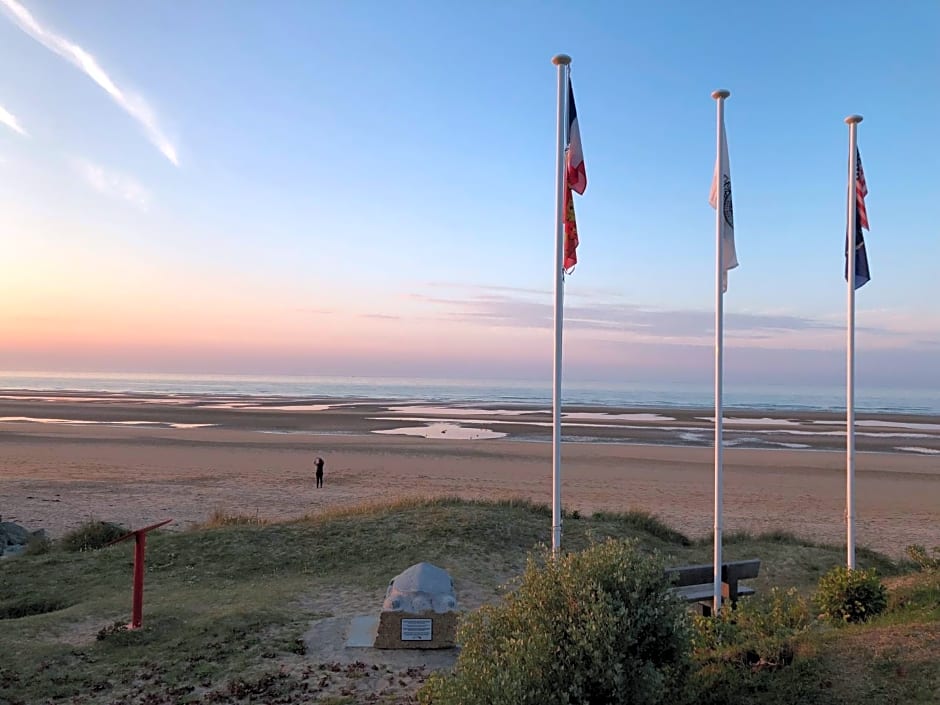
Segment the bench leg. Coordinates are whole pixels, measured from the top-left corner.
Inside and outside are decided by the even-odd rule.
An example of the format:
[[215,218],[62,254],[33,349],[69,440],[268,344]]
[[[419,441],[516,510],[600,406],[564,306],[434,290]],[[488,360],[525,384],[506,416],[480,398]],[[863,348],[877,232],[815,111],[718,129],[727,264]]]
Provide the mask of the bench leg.
[[722,595],[723,601],[729,601],[732,608],[736,607],[738,599],[738,584],[736,580],[731,582],[722,582]]

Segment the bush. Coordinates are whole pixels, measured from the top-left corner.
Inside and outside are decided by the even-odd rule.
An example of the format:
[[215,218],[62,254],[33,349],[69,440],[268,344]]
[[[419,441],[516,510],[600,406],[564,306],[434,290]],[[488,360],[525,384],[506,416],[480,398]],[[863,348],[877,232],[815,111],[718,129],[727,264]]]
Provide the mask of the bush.
[[608,541],[554,560],[548,555],[540,562],[530,557],[517,589],[496,605],[488,605],[467,616],[458,630],[458,641],[463,645],[453,675],[433,675],[419,693],[420,703],[439,705],[548,705],[568,703],[599,703],[649,705],[666,702],[684,688],[689,673],[690,631],[685,606],[670,592],[660,559],[642,554],[634,541]]
[[760,637],[790,637],[807,629],[812,622],[810,610],[806,600],[801,596],[795,587],[785,591],[775,587],[766,594],[740,601],[737,609],[730,613],[744,633]]
[[39,555],[47,553],[52,549],[52,541],[46,536],[44,532],[37,532],[32,534],[24,550],[24,555]]
[[815,599],[824,617],[832,621],[853,623],[862,622],[883,612],[887,605],[887,590],[880,581],[875,570],[852,570],[842,566],[838,566],[822,577],[819,582]]
[[761,693],[767,686],[768,674],[791,664],[794,656],[796,638],[812,624],[809,607],[794,587],[785,592],[774,587],[769,593],[740,601],[736,609],[725,609],[716,617],[696,617],[694,621],[694,659],[696,670],[692,680],[692,696],[688,700],[699,705],[727,705],[740,702],[749,702],[750,694]]
[[21,598],[10,602],[0,603],[0,620],[13,619],[49,613],[64,609],[70,606],[68,603],[57,599],[40,599]]
[[62,547],[68,551],[87,551],[101,548],[110,542],[128,533],[126,529],[117,524],[94,520],[85,523],[78,528],[65,534],[61,540]]
[[912,574],[894,584],[889,595],[887,612],[897,614],[904,614],[906,620],[921,621],[940,621],[940,570],[927,570]]
[[716,617],[696,617],[694,621],[695,630],[693,639],[696,660],[716,659],[758,669],[786,665],[792,653],[792,641],[794,637],[808,628],[811,623],[810,611],[806,602],[795,588],[785,591],[773,587],[770,593],[740,601],[736,609],[725,609]]
[[[940,571],[940,546],[934,547],[930,553],[923,545],[914,544],[907,546],[906,551],[910,559],[917,565],[920,570],[928,572],[935,571]],[[932,551],[933,556],[929,555]]]

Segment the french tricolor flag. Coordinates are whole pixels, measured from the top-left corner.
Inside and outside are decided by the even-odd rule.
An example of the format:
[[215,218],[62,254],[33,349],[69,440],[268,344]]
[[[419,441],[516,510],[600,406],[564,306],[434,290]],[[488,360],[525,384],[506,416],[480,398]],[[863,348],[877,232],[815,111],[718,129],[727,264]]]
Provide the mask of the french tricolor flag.
[[577,114],[571,81],[569,76],[568,85],[568,144],[566,154],[567,180],[569,188],[582,195],[586,189],[587,181]]

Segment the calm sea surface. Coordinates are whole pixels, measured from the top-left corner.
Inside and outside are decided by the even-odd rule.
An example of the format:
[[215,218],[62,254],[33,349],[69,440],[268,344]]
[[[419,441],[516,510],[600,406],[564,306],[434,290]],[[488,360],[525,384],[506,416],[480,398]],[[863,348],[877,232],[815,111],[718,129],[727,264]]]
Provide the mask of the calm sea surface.
[[[166,395],[272,396],[352,399],[366,398],[455,403],[464,402],[550,406],[551,382],[493,381],[403,378],[251,376],[214,376],[139,374],[0,372],[0,389],[11,390],[143,393]],[[712,388],[685,385],[641,385],[573,382],[564,386],[563,404],[615,407],[635,407],[710,408],[714,405]],[[836,411],[845,408],[845,388],[801,387],[786,386],[744,387],[725,386],[724,405],[729,408],[763,410],[821,410]],[[856,391],[856,410],[866,412],[909,414],[940,414],[940,394],[935,390],[866,389],[859,386]]]

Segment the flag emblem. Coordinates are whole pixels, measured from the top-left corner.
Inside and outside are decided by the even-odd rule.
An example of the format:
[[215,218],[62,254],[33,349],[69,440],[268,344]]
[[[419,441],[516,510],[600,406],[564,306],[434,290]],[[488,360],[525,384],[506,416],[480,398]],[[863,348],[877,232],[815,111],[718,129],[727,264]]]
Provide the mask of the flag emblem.
[[[856,148],[855,191],[855,234],[854,241],[855,275],[854,288],[857,289],[870,281],[870,273],[863,233],[863,229],[869,230],[867,211],[865,201],[868,191],[861,160],[860,153]],[[848,282],[849,233],[846,233],[846,250],[845,277]]]
[[722,189],[723,193],[723,204],[722,211],[724,219],[728,227],[733,229],[733,213],[732,194],[730,177],[726,174],[723,177],[723,185]]
[[577,263],[577,254],[576,250],[579,243],[577,226],[573,201],[572,189],[570,187],[565,189],[565,204],[564,227],[565,240],[563,269],[567,272],[572,269]]
[[865,178],[859,151],[856,149],[856,195],[857,221],[864,229],[869,230],[866,206],[864,200],[868,193],[867,184]]
[[567,142],[565,154],[565,178],[566,182],[564,210],[564,227],[565,239],[563,268],[568,274],[577,263],[578,232],[573,200],[573,192],[583,194],[586,188],[587,180],[576,108],[570,76],[568,80],[568,101],[567,105],[568,119]]

